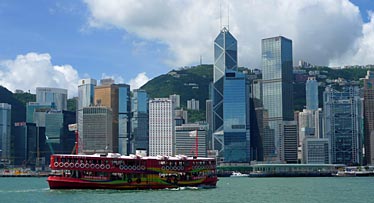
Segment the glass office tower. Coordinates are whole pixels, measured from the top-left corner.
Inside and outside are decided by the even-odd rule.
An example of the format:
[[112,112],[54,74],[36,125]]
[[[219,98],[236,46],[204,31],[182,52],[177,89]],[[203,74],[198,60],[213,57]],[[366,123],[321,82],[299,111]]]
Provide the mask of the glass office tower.
[[128,141],[130,138],[130,134],[131,128],[130,124],[131,104],[130,86],[126,84],[118,84],[119,89],[118,92],[118,100],[119,98],[118,107],[119,110],[118,115],[118,131],[119,129],[118,136],[118,149],[120,154],[129,154],[130,152],[130,142]]
[[284,148],[284,142],[282,130],[283,121],[291,121],[294,119],[293,110],[293,72],[292,49],[292,41],[282,36],[277,37],[262,39],[262,61],[263,95],[264,117],[263,119],[264,123],[264,136],[263,140],[264,160],[277,162],[282,161],[285,149]]
[[[132,120],[131,124],[132,132],[132,137],[131,141],[133,150],[140,149],[144,149],[148,151],[149,151],[149,126],[148,111],[148,95],[146,91],[141,89],[138,89],[133,91],[132,106],[132,116],[131,120]],[[136,151],[132,151],[133,154]]]
[[237,43],[236,39],[232,36],[228,29],[224,28],[219,33],[214,42],[214,59],[213,92],[212,96],[213,106],[213,131],[212,129],[214,139],[213,140],[213,145],[214,149],[219,151],[219,156],[221,156],[224,149],[223,140],[223,111],[224,89],[224,77],[227,69],[237,71]]
[[342,164],[349,165],[361,163],[361,158],[362,114],[361,115],[362,102],[359,96],[359,88],[354,86],[347,86],[342,89],[342,91],[338,91],[330,87],[326,87],[323,97],[325,115],[325,136],[329,138],[332,164]]
[[250,142],[249,107],[249,83],[247,82],[246,75],[235,71],[226,71],[224,82],[224,89],[223,110],[224,128],[224,162],[250,162]]
[[67,89],[56,88],[42,87],[37,87],[36,90],[36,102],[43,105],[52,105],[55,109],[60,110],[67,110]]
[[307,81],[306,82],[306,109],[314,111],[318,110],[318,83],[315,78],[316,77],[309,77]]

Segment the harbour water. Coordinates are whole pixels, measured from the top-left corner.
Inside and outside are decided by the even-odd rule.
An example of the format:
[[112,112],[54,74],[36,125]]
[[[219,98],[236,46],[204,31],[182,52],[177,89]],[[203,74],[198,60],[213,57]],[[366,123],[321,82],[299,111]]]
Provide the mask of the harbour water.
[[178,203],[187,202],[222,203],[233,202],[322,202],[327,202],[331,203],[338,202],[374,202],[374,177],[358,177],[288,178],[220,178],[217,188],[211,189],[183,188],[175,190],[147,190],[143,191],[97,190],[49,190],[45,177],[35,178],[28,178],[0,178],[0,202],[7,203],[18,202],[50,202],[54,203],[65,202],[87,202],[94,203],[98,202],[123,203],[129,202],[133,203],[142,202]]

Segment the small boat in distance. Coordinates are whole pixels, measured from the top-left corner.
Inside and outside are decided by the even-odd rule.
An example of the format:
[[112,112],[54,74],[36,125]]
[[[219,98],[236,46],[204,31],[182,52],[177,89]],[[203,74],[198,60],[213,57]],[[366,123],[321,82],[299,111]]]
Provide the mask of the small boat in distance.
[[179,155],[174,157],[164,156],[146,156],[144,157],[136,155],[125,156],[118,154],[111,153],[107,154],[81,155],[55,154],[51,155],[51,166],[52,172],[47,179],[50,189],[146,189],[158,189],[188,187],[210,188],[215,187],[218,180],[216,173],[216,161],[212,158],[190,157]]
[[232,177],[249,177],[249,174],[243,174],[239,172],[234,172],[236,171],[232,172],[233,173],[229,176]]

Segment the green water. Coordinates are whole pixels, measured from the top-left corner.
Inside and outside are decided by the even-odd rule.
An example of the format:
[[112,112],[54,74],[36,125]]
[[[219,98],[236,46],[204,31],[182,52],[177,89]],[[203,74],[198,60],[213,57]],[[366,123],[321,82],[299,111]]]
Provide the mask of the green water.
[[119,202],[123,203],[128,202],[134,203],[139,202],[158,202],[169,203],[194,202],[215,203],[238,202],[324,202],[328,203],[339,202],[374,202],[374,177],[333,177],[329,178],[220,178],[216,189],[198,189],[194,188],[177,190],[157,190],[135,191],[99,190],[50,190],[47,185],[46,178],[0,178],[0,203],[23,202],[49,202],[53,203],[66,202],[74,203],[85,202],[106,202],[111,203]]

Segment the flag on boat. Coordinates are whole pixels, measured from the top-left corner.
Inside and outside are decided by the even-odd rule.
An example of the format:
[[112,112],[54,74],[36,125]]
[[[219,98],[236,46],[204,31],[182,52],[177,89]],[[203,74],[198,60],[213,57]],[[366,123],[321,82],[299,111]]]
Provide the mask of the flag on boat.
[[190,131],[189,134],[190,137],[196,137],[197,136],[197,132],[195,129],[194,131]]

